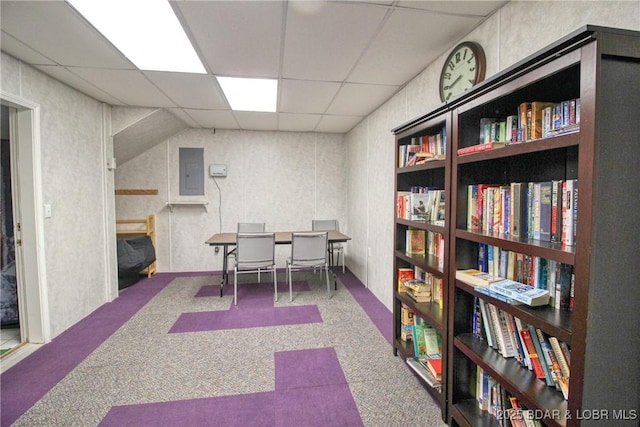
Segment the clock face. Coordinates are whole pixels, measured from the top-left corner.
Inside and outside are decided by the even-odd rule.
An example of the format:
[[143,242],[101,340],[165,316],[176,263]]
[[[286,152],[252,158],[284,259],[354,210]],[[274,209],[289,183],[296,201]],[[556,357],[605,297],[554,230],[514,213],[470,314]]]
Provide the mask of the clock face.
[[445,62],[440,79],[440,95],[442,101],[448,101],[457,95],[463,92],[484,79],[485,63],[485,59],[483,49],[477,43],[469,42],[464,42],[455,47]]

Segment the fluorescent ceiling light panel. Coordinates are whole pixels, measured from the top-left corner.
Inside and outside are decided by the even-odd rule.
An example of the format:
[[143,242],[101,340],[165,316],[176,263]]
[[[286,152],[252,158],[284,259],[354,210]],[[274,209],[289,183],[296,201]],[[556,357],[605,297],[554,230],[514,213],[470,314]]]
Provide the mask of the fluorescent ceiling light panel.
[[275,112],[277,103],[277,80],[273,79],[242,78],[230,77],[217,77],[218,81],[221,86],[230,105],[233,110],[244,111]]
[[200,73],[205,74],[205,70],[176,16],[167,0],[66,0],[118,49],[141,70]]

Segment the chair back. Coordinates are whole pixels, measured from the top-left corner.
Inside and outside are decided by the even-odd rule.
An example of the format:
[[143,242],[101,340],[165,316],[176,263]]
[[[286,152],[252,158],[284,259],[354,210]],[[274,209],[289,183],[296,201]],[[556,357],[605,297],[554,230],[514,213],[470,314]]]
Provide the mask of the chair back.
[[312,220],[312,231],[339,231],[339,225],[337,220]]
[[275,261],[275,233],[238,233],[236,241],[236,264],[239,269],[247,269],[260,268],[274,265]]
[[239,222],[237,225],[237,232],[239,233],[243,232],[247,233],[260,232],[264,232],[265,230],[265,223],[257,223]]
[[327,253],[328,232],[316,232],[292,233],[291,256],[291,262],[295,265],[306,265],[310,266],[317,265],[322,265],[326,263]]

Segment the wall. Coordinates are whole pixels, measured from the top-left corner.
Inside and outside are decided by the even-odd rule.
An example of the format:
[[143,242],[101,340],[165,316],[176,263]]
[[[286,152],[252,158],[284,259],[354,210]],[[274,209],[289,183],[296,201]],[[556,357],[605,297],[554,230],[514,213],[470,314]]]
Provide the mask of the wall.
[[56,336],[106,302],[109,294],[108,286],[115,286],[115,281],[109,282],[109,257],[115,246],[115,240],[106,239],[108,224],[114,216],[111,196],[113,177],[104,166],[103,160],[110,147],[103,139],[103,105],[40,72],[36,69],[2,53],[2,91],[40,105],[40,122],[41,162],[35,166],[40,168],[42,183],[41,193],[43,202],[52,205],[53,217],[44,221],[44,244],[46,280],[40,285],[46,287],[51,338]]
[[[348,175],[348,223],[352,240],[349,244],[350,255],[349,267],[388,308],[392,308],[394,208],[394,197],[393,193],[395,146],[391,129],[414,118],[426,113],[440,104],[438,88],[439,76],[446,53],[409,83],[396,95],[361,122],[346,135],[348,158],[346,166]],[[479,42],[484,48],[487,59],[487,78],[584,25],[589,24],[640,30],[640,1],[619,2],[609,1],[511,1],[463,39]]]
[[[121,189],[152,188],[160,190],[158,196],[116,196],[116,210],[118,218],[141,218],[152,213],[156,215],[157,229],[157,254],[159,271],[203,271],[222,270],[222,252],[218,253],[204,243],[212,234],[222,231],[236,231],[237,222],[266,222],[267,231],[310,229],[312,219],[338,219],[346,232],[346,202],[348,195],[344,186],[346,169],[344,135],[333,134],[221,130],[188,129],[170,138],[117,168],[115,177],[116,187]],[[205,176],[205,196],[179,196],[178,153],[180,147],[204,147]],[[175,200],[207,200],[207,210],[200,206],[175,206],[171,212],[165,202]],[[227,164],[228,177],[212,179],[208,175],[208,164]],[[278,265],[284,267],[290,246],[281,246],[276,251]]]

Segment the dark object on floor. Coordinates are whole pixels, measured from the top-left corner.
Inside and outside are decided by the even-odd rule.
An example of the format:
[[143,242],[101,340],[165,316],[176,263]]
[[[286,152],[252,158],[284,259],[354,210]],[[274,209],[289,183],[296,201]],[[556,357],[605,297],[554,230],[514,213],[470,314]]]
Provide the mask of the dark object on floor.
[[17,287],[15,267],[15,262],[12,261],[2,269],[1,274],[0,301],[0,326],[3,328],[10,328],[19,327],[19,316],[17,292]]
[[156,260],[155,250],[150,236],[143,236],[141,237],[126,239],[117,239],[117,246],[118,268],[118,277],[119,289],[123,289],[132,285],[140,280],[140,272],[146,268]]

